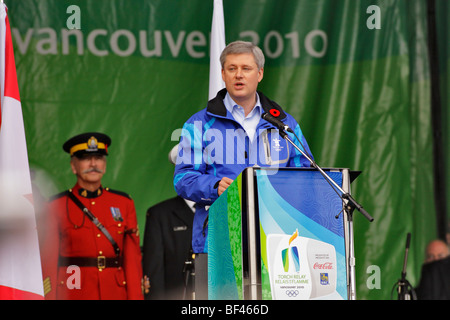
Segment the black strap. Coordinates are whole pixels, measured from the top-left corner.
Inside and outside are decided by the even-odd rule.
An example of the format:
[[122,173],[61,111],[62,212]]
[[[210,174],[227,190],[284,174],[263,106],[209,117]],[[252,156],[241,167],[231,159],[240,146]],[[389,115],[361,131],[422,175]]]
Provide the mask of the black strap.
[[91,211],[84,206],[78,198],[74,196],[70,189],[68,192],[69,199],[70,198],[82,211],[92,222],[106,237],[110,242],[112,245],[117,256],[121,255],[120,254],[120,249],[119,247],[108,231],[92,213]]
[[121,267],[123,262],[123,258],[119,257],[109,258],[104,256],[92,257],[67,257],[59,256],[58,266],[66,266],[75,265],[81,267],[96,267],[100,269],[107,268],[114,268]]

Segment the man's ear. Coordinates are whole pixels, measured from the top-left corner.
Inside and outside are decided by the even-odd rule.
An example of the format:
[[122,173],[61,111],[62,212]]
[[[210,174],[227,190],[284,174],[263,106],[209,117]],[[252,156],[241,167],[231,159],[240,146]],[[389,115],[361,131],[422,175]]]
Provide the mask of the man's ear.
[[76,168],[74,164],[74,161],[77,161],[73,158],[75,157],[72,157],[70,163],[72,172],[76,175],[77,173]]

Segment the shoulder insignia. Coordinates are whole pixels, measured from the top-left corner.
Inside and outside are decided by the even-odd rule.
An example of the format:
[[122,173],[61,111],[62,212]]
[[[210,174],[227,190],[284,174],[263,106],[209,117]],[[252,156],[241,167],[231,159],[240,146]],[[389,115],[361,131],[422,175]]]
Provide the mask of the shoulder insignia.
[[130,195],[124,192],[112,189],[107,187],[108,188],[105,188],[106,191],[119,195],[123,196],[129,199],[132,199]]
[[50,277],[48,277],[43,280],[44,290],[44,296],[45,296],[50,292],[52,288],[51,289],[51,284]]
[[66,196],[69,192],[69,190],[66,190],[50,197],[49,200],[49,201],[53,201],[62,197]]

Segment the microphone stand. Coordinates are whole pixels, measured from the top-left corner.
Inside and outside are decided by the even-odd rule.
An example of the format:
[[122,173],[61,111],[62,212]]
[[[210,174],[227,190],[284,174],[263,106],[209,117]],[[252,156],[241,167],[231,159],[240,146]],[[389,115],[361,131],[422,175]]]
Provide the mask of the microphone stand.
[[[342,200],[347,200],[347,204],[344,209],[347,211],[352,211],[356,209],[367,219],[371,222],[375,219],[358,203],[356,201],[349,193],[344,191],[336,182],[329,177],[321,167],[317,165],[314,160],[296,145],[289,137],[287,133],[282,130],[279,130],[280,136],[286,140],[292,145],[304,156],[309,160],[312,166],[319,171],[326,180],[333,185],[333,188]],[[339,194],[336,190],[337,189],[342,194]]]
[[183,269],[184,279],[184,285],[183,296],[182,300],[195,300],[195,280],[194,282],[195,277],[194,256],[192,250],[190,250],[189,255],[189,257],[185,260]]
[[[344,204],[343,210],[336,216],[336,220],[342,211],[347,212],[347,217],[349,236],[349,242],[348,244],[349,248],[348,264],[350,269],[349,280],[349,294],[350,300],[356,300],[355,271],[354,243],[353,234],[353,212],[355,208],[368,220],[371,222],[375,219],[348,193],[344,191],[335,181],[330,178],[320,166],[316,164],[314,160],[305,152],[298,147],[289,137],[287,133],[283,129],[279,128],[280,136],[283,138],[298,150],[311,164],[314,168],[318,170],[325,179],[330,185],[336,193],[342,200]],[[300,144],[302,142],[297,138]]]
[[[398,295],[398,300],[417,300],[416,292],[412,286],[406,278],[406,269],[407,265],[408,255],[410,244],[411,233],[408,233],[407,236],[406,246],[405,251],[404,262],[402,271],[401,275],[401,279],[400,279],[395,283],[392,291],[393,291],[397,285],[398,287],[397,291]],[[391,293],[391,299],[392,297],[392,292]]]

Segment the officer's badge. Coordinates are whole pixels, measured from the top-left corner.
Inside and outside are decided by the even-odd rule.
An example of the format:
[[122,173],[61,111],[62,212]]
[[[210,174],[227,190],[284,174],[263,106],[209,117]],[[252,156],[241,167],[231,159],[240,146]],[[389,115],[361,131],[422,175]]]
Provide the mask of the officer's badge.
[[88,148],[87,151],[91,152],[95,151],[98,151],[98,140],[93,136],[91,136],[87,143]]
[[115,221],[119,221],[122,222],[123,220],[121,213],[119,208],[114,207],[110,207],[110,210],[113,217]]

